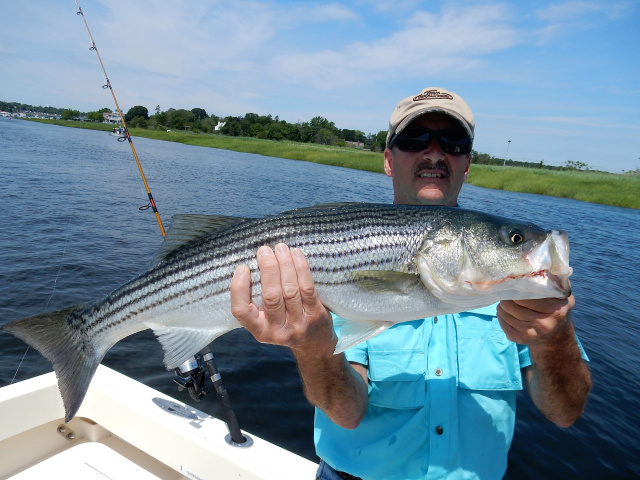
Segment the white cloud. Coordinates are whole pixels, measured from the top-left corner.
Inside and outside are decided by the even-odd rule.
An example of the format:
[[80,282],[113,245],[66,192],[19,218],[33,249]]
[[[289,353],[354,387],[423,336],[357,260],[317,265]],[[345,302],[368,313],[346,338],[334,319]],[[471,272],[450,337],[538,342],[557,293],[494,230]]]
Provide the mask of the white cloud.
[[311,15],[310,19],[314,19],[318,21],[347,20],[354,20],[358,18],[358,16],[354,11],[339,3],[332,3],[328,4],[323,4],[315,6],[311,6]]
[[534,15],[545,24],[537,30],[537,34],[540,40],[544,43],[552,41],[554,37],[575,29],[591,28],[602,24],[602,17],[612,20],[618,19],[631,9],[632,5],[625,1],[600,2],[575,0],[562,3],[555,3],[534,11]]
[[562,23],[573,20],[586,14],[596,11],[606,10],[606,6],[602,3],[591,2],[587,1],[570,1],[570,2],[551,4],[545,8],[536,10],[535,15],[540,19],[552,23]]
[[507,10],[500,6],[488,6],[480,8],[476,7],[452,9],[445,9],[440,13],[416,12],[406,23],[402,29],[387,36],[370,42],[354,42],[345,46],[342,50],[326,50],[303,53],[285,53],[276,57],[273,69],[289,82],[298,83],[309,83],[320,88],[333,88],[337,86],[352,85],[367,79],[391,79],[401,74],[402,78],[427,77],[445,72],[457,74],[480,67],[485,62],[481,56],[511,47],[518,42],[518,33],[509,23]]

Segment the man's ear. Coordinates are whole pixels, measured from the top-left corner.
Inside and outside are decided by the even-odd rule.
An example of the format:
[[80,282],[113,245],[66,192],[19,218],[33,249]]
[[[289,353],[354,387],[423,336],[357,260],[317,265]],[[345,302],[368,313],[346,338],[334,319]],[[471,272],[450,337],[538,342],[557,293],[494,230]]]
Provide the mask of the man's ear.
[[393,177],[393,154],[391,149],[390,148],[386,148],[384,152],[384,168],[385,174],[389,177]]
[[464,181],[466,181],[468,177],[471,163],[472,161],[472,155],[471,153],[467,155],[467,162],[466,167],[464,173]]

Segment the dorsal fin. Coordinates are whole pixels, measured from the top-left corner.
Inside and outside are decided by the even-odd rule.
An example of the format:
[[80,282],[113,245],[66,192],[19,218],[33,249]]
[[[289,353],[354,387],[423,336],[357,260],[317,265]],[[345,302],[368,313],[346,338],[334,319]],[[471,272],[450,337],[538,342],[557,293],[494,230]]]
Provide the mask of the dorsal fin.
[[171,222],[171,226],[167,232],[163,242],[152,263],[152,267],[155,267],[169,257],[181,247],[190,242],[203,237],[211,233],[245,221],[246,219],[238,217],[211,215],[185,214],[173,215]]

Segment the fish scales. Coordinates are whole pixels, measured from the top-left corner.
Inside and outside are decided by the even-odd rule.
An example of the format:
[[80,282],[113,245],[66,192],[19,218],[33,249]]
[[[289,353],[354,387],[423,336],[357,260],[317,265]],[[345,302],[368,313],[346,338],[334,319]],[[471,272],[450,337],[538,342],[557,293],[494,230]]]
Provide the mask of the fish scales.
[[151,327],[163,346],[167,368],[175,368],[220,335],[240,326],[230,313],[230,282],[237,265],[247,264],[251,271],[251,292],[253,301],[260,305],[261,287],[255,252],[264,244],[272,247],[281,242],[301,249],[307,258],[320,301],[343,320],[337,353],[377,334],[395,323],[486,306],[502,299],[542,298],[569,295],[568,241],[565,232],[543,230],[534,225],[457,208],[362,204],[339,204],[303,209],[259,219],[240,219],[196,215],[176,216],[153,267],[92,305],[81,305],[20,320],[1,327],[32,345],[51,361],[58,376],[67,420],[76,414],[95,369],[111,346],[124,337]]
[[[398,235],[389,235],[390,229],[397,231],[407,224],[396,215],[372,215],[369,209],[360,209],[346,215],[340,212],[318,216],[311,213],[281,217],[275,221],[270,219],[247,221],[228,232],[209,238],[193,249],[185,249],[184,253],[178,254],[156,270],[141,276],[105,298],[100,309],[92,312],[93,322],[82,327],[84,331],[93,330],[97,333],[104,333],[104,320],[111,317],[111,325],[115,327],[132,318],[176,299],[184,299],[177,308],[201,301],[205,298],[229,292],[228,284],[234,270],[241,262],[250,264],[254,273],[258,270],[255,261],[255,252],[260,245],[284,242],[308,252],[312,271],[322,273],[317,280],[318,285],[331,285],[349,282],[343,275],[338,278],[330,273],[343,273],[354,268],[366,268],[392,263],[398,259]],[[387,258],[377,259],[373,253],[375,249],[382,250],[386,248],[388,252]],[[184,292],[194,293],[199,290],[205,290],[201,296],[186,300]],[[325,237],[340,232],[339,238]],[[158,285],[154,290],[147,290],[149,285]],[[260,290],[258,285],[253,291],[259,296]],[[325,267],[325,261],[329,259],[331,267]],[[355,242],[355,246],[348,249],[344,245],[351,245]],[[185,289],[191,280],[195,283]],[[358,258],[354,253],[362,254]],[[384,220],[388,225],[381,225]]]

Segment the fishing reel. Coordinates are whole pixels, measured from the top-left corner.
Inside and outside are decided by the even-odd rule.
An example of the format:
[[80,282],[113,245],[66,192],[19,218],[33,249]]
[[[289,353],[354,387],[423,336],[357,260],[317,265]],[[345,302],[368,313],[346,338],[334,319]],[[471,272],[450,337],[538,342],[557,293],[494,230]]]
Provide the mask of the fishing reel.
[[204,385],[208,370],[202,363],[202,357],[198,356],[194,356],[175,369],[174,381],[178,386],[179,391],[188,390],[189,394],[193,400],[199,402],[203,397],[209,393],[209,389],[205,388]]
[[178,386],[180,391],[187,389],[191,397],[198,402],[210,391],[204,387],[205,377],[209,377],[214,386],[216,395],[222,409],[222,415],[230,433],[225,437],[225,441],[231,445],[239,447],[249,447],[254,443],[250,436],[242,434],[227,392],[214,360],[214,356],[209,347],[205,347],[201,352],[175,369],[174,381]]

